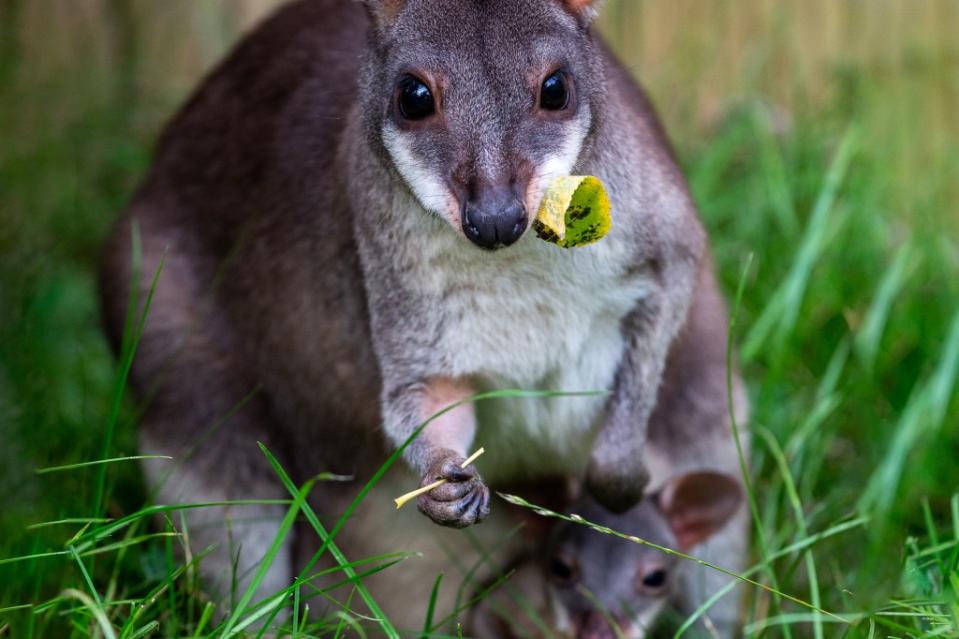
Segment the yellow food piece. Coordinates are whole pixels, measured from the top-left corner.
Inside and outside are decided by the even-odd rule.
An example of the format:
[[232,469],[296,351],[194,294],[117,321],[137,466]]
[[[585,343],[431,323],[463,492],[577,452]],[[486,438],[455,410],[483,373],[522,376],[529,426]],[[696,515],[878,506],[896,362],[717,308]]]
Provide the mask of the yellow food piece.
[[554,179],[545,193],[537,216],[533,223],[533,228],[539,238],[566,248],[587,245],[602,239],[611,229],[610,201],[602,182],[594,176],[563,176]]

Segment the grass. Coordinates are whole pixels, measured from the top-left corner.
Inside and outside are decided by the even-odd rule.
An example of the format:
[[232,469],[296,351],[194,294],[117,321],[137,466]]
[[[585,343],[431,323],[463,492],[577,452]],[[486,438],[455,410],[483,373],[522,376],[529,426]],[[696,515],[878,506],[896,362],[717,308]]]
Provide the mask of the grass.
[[[763,584],[749,589],[747,635],[758,637],[947,637],[959,635],[959,392],[959,254],[956,203],[959,148],[948,130],[931,128],[920,97],[934,90],[937,74],[955,73],[952,61],[926,68],[920,55],[906,84],[864,64],[837,65],[828,74],[830,90],[810,98],[798,84],[785,127],[758,83],[726,105],[721,116],[705,126],[685,121],[682,108],[665,115],[711,236],[720,277],[730,297],[743,285],[734,332],[752,400],[754,532],[753,564],[743,576]],[[278,618],[290,599],[338,598],[343,607],[324,614],[297,607],[285,622],[292,636],[455,636],[455,621],[433,618],[433,599],[422,602],[424,624],[410,633],[356,611],[377,606],[362,581],[378,571],[403,571],[404,552],[367,558],[337,556],[335,536],[348,528],[351,509],[337,518],[310,510],[304,499],[312,486],[287,484],[286,517],[275,547],[297,522],[305,522],[335,556],[334,567],[304,571],[288,590],[255,602],[251,591],[239,592],[232,615],[220,621],[200,593],[196,569],[206,553],[173,527],[183,509],[149,504],[135,461],[135,409],[122,392],[125,361],[114,362],[99,328],[93,271],[102,237],[148,164],[150,139],[168,108],[117,102],[104,87],[69,81],[40,86],[22,74],[0,85],[0,432],[0,588],[0,637],[217,637],[254,632],[261,621]],[[308,578],[335,573],[346,589],[314,588]],[[457,575],[446,574],[436,588],[458,588]],[[176,546],[189,550],[185,561],[177,560]]]

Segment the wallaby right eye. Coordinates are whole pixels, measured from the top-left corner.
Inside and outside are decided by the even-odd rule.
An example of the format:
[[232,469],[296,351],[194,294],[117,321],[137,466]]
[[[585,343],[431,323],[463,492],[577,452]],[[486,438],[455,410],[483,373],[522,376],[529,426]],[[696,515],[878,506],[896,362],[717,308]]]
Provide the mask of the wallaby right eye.
[[668,579],[668,575],[665,569],[661,567],[655,567],[645,572],[641,571],[636,577],[635,587],[638,592],[647,596],[660,596],[664,594],[664,589],[667,584]]
[[540,91],[540,108],[549,111],[559,111],[565,109],[569,103],[569,90],[567,77],[563,71],[555,71],[546,78],[543,82]]
[[405,75],[398,84],[397,105],[400,114],[405,120],[415,121],[424,119],[435,113],[435,104],[433,96],[427,84],[413,75]]
[[578,579],[579,573],[578,565],[575,561],[562,556],[557,556],[550,561],[548,566],[550,575],[553,581],[561,586],[569,586]]

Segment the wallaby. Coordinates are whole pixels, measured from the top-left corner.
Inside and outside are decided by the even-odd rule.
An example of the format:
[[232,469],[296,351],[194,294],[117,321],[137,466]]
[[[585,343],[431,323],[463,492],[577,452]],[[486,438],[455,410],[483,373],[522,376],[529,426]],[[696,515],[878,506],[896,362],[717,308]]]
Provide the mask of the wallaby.
[[[609,390],[608,395],[508,398],[463,405],[429,424],[404,455],[424,484],[444,477],[448,482],[418,499],[419,509],[439,524],[459,528],[479,522],[489,513],[489,483],[561,473],[584,477],[589,491],[607,508],[622,511],[638,502],[651,477],[643,463],[647,426],[670,347],[686,318],[700,271],[710,271],[705,235],[680,171],[646,97],[590,27],[595,11],[591,0],[302,0],[282,9],[242,42],[208,78],[161,135],[152,169],[111,237],[102,275],[105,320],[117,344],[125,322],[131,279],[143,304],[161,259],[164,263],[132,370],[133,388],[145,402],[140,439],[142,452],[174,455],[177,462],[147,461],[146,477],[164,502],[288,497],[254,442],[264,441],[298,481],[325,470],[348,475],[382,459],[382,435],[394,446],[406,440],[427,416],[478,391],[507,388],[577,391]],[[209,584],[227,591],[234,552],[241,589],[277,531],[284,507],[267,505],[190,511],[191,538],[198,547],[219,543],[202,565]],[[549,180],[565,174],[592,174],[604,181],[613,205],[613,230],[598,244],[565,251],[526,232]],[[294,553],[285,545],[260,586],[265,593],[288,585]],[[485,445],[484,482],[473,467],[459,468],[466,454]],[[130,260],[137,237],[141,263]]]
[[[547,637],[552,629],[558,634],[585,639],[614,639],[619,636],[637,639],[645,637],[666,605],[684,606],[681,576],[693,566],[660,550],[597,532],[582,525],[565,522],[555,530],[545,552],[513,563],[512,588],[502,587],[471,612],[469,634],[480,639],[504,639],[508,637]],[[587,498],[572,507],[572,511],[589,521],[665,547],[688,552],[724,527],[737,511],[742,501],[739,482],[725,474],[706,471],[681,474],[625,513],[617,516]]]

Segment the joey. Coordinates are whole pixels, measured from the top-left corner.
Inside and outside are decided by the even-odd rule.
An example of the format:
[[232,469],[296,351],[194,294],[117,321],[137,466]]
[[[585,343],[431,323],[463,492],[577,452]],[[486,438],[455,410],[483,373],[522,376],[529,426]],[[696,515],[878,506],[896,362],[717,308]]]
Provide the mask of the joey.
[[[264,440],[297,481],[324,471],[361,476],[438,410],[483,391],[500,388],[609,392],[561,397],[503,397],[453,409],[432,422],[406,451],[405,459],[424,485],[441,477],[449,482],[418,499],[419,509],[439,525],[461,527],[481,522],[490,510],[489,484],[561,473],[583,478],[604,507],[619,511],[635,506],[660,461],[646,450],[647,426],[668,356],[695,297],[701,272],[711,276],[705,237],[687,187],[646,97],[597,36],[591,23],[595,10],[590,0],[301,0],[284,7],[240,43],[208,77],[162,133],[152,167],[111,237],[102,269],[103,316],[115,343],[120,344],[131,280],[143,301],[162,258],[164,262],[131,375],[133,389],[146,403],[140,434],[141,452],[176,456],[173,466],[147,460],[146,478],[165,502],[260,499],[266,504],[227,509],[189,511],[191,538],[198,547],[215,546],[201,568],[214,589],[226,590],[233,565],[242,589],[277,531],[284,510],[268,501],[288,497],[255,444]],[[528,231],[546,186],[555,176],[596,175],[607,186],[614,225],[602,242],[569,251],[541,241]],[[288,585],[294,560],[284,545],[262,582],[263,593]],[[457,463],[482,444],[484,476]],[[135,233],[140,237],[142,265],[130,263]],[[323,490],[316,491],[317,510],[323,512]],[[723,313],[711,319],[722,335]]]
[[[688,568],[680,558],[617,537],[601,534],[576,524],[564,524],[557,532],[545,559],[549,598],[560,627],[583,639],[612,639],[619,636],[609,623],[616,623],[624,637],[644,637],[666,604],[677,596],[682,586],[679,574]],[[693,472],[674,478],[627,513],[617,516],[588,502],[572,509],[588,520],[675,550],[689,552],[724,527],[742,503],[740,484],[732,477],[716,472]]]
[[[508,566],[514,570],[510,588],[503,588],[471,613],[469,633],[482,639],[547,636],[534,622],[550,624],[559,634],[584,639],[614,639],[620,636],[634,639],[646,636],[663,609],[677,597],[682,586],[680,576],[687,567],[681,559],[651,547],[595,531],[583,525],[563,522],[554,529],[544,552]],[[729,475],[703,470],[675,477],[628,512],[616,516],[588,497],[571,506],[571,511],[591,522],[672,549],[689,552],[722,528],[738,509],[742,500],[740,484]]]

